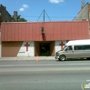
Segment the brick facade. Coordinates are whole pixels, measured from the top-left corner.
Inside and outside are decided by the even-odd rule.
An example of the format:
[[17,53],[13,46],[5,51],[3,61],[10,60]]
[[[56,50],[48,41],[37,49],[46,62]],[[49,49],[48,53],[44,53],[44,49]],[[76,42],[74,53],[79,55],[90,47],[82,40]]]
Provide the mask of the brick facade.
[[3,22],[8,22],[9,21],[10,23],[11,19],[11,16],[6,9],[6,7],[1,4],[0,5],[0,21]]
[[88,4],[86,4],[83,9],[82,8],[78,14],[78,20],[88,20]]
[[[77,18],[74,18],[73,21],[77,21],[75,20],[80,21],[85,21],[83,20],[88,21],[89,21],[89,39],[90,37],[90,3],[88,2],[87,1],[86,5],[84,5],[83,9],[81,5],[81,10],[79,12]],[[82,0],[82,2],[83,2],[83,1]]]
[[1,4],[0,5],[0,58],[1,56],[1,22],[10,22],[11,20],[11,16],[6,9],[6,7]]

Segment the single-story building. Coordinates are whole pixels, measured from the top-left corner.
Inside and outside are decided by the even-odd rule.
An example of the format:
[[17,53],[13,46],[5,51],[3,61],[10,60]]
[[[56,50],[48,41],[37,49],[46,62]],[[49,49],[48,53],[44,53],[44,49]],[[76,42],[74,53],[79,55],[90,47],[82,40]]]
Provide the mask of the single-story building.
[[54,56],[56,51],[61,50],[66,43],[70,40],[83,39],[88,39],[89,37],[89,28],[88,21],[59,21],[57,22],[2,22],[1,25],[1,56],[3,57],[7,57],[24,56]]

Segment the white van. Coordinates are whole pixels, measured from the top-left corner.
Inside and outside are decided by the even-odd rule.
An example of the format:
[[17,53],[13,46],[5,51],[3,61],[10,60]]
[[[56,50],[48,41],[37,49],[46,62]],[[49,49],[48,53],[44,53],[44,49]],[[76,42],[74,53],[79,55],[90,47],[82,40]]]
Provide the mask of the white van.
[[55,53],[55,59],[62,60],[63,61],[67,59],[68,58],[73,58],[71,59],[76,58],[85,58],[89,59],[90,57],[90,39],[86,39],[84,40],[74,40],[70,41],[67,43],[66,44],[63,49]]

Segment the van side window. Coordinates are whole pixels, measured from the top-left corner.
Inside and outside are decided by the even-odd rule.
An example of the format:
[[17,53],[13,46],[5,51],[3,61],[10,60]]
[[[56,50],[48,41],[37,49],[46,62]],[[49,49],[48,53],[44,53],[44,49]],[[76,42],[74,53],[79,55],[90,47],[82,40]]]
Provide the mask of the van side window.
[[68,46],[67,49],[68,50],[72,50],[72,46]]
[[74,50],[90,50],[90,45],[80,45],[78,46],[74,46]]
[[90,50],[90,45],[84,45],[85,50]]
[[74,50],[84,50],[84,46],[82,45],[78,46],[74,46]]
[[78,50],[80,48],[78,46],[74,46],[74,50]]

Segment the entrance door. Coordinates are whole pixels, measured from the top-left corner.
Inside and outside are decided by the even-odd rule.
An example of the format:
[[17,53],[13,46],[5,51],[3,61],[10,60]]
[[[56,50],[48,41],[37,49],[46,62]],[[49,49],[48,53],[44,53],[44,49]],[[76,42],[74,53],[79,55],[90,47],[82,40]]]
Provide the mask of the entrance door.
[[50,56],[50,43],[40,43],[39,48],[40,46],[40,56]]

